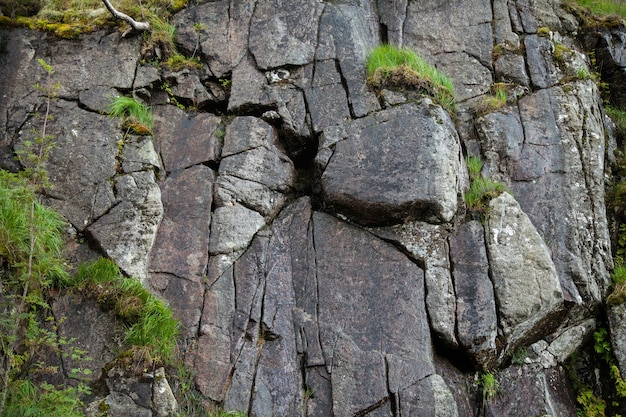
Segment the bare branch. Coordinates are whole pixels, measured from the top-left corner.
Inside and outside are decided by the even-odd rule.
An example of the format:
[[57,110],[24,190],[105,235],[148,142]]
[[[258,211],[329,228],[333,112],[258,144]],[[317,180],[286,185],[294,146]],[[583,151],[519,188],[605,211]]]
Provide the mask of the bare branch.
[[[120,19],[126,22],[135,30],[139,32],[146,31],[150,31],[150,24],[147,22],[140,22],[136,21],[131,17],[115,9],[109,0],[102,0],[107,8],[115,18]],[[128,31],[123,34],[126,35]]]

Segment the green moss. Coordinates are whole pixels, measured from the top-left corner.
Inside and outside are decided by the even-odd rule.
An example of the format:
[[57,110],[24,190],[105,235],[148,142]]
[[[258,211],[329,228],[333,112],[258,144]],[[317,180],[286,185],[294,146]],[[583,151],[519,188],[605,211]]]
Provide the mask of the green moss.
[[198,57],[190,58],[184,56],[180,54],[176,54],[167,59],[164,65],[173,71],[179,71],[183,69],[198,69],[202,67],[202,63]]
[[385,44],[377,47],[369,53],[366,64],[369,84],[377,88],[395,87],[396,88],[411,89],[424,92],[431,96],[436,102],[449,111],[454,111],[454,87],[451,79],[431,65],[413,51],[407,48],[399,48]]
[[537,35],[543,37],[549,38],[551,33],[550,29],[547,27],[541,27],[537,29]]

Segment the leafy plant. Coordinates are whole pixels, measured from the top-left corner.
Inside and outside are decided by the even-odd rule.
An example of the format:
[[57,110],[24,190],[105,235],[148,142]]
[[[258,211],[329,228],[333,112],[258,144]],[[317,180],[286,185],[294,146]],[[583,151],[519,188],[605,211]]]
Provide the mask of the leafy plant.
[[409,48],[398,48],[384,43],[372,50],[368,56],[366,66],[368,77],[368,82],[375,87],[382,88],[387,86],[401,88],[408,88],[425,92],[433,98],[448,111],[454,111],[454,87],[451,79],[431,65]]
[[577,403],[581,406],[582,410],[576,415],[583,417],[604,417],[605,415],[606,404],[604,400],[595,396],[592,390],[586,387],[582,388],[577,397]]
[[108,108],[109,115],[123,119],[122,120],[122,126],[129,131],[141,135],[150,134],[153,123],[153,119],[151,110],[148,106],[134,98],[122,96],[113,99]]
[[607,329],[601,327],[598,331],[594,332],[594,350],[605,362],[609,367],[609,372],[614,383],[617,395],[622,398],[626,398],[626,382],[622,377],[614,359],[612,347]]

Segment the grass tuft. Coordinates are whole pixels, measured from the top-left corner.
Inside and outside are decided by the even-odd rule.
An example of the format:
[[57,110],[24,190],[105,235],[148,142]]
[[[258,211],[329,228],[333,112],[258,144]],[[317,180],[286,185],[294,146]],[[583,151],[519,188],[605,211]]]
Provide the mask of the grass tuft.
[[143,135],[150,134],[153,123],[153,117],[150,107],[139,101],[130,97],[120,96],[112,100],[107,110],[110,116],[121,118],[123,128],[127,129],[138,135]]
[[409,88],[425,92],[448,111],[454,112],[454,87],[451,79],[408,48],[398,48],[384,43],[372,50],[368,56],[366,66],[368,78],[368,83],[378,88],[392,87]]
[[478,157],[469,156],[466,160],[471,183],[469,189],[464,196],[465,203],[467,204],[468,208],[479,211],[483,211],[487,208],[489,201],[507,190],[505,186],[489,178],[483,178],[480,174],[483,164]]

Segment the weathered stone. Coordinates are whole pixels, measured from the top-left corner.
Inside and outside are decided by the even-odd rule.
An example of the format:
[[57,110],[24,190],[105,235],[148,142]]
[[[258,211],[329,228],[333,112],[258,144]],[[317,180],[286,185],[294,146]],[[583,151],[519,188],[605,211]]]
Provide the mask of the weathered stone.
[[491,69],[493,41],[493,31],[492,26],[493,14],[490,0],[475,0],[470,3],[466,2],[446,2],[432,1],[415,3],[409,2],[406,18],[404,22],[404,32],[403,45],[416,50],[423,57],[453,79],[458,101],[486,93],[492,81]]
[[211,219],[212,198],[215,175],[210,168],[200,165],[172,174],[161,186],[161,197],[163,202],[164,214],[150,258],[150,273],[167,273],[199,283],[206,271],[208,260],[209,234]]
[[426,290],[426,304],[431,328],[438,341],[448,347],[458,347],[456,332],[456,296],[451,274],[449,249],[447,242],[448,233],[443,226],[419,222],[410,222],[405,224],[379,228],[373,228],[372,232],[384,239],[400,245],[406,249],[419,263],[424,265]]
[[221,206],[238,202],[268,217],[274,217],[284,203],[286,196],[295,185],[296,173],[292,162],[284,153],[279,143],[276,132],[272,126],[261,120],[253,117],[240,117],[234,119],[227,129],[217,182],[216,203]]
[[39,51],[55,72],[55,74],[63,74],[57,80],[60,86],[59,96],[77,98],[80,91],[96,86],[106,86],[129,91],[133,86],[135,72],[140,56],[141,41],[140,37],[122,38],[120,33],[116,32],[98,31],[81,36],[78,40],[61,40],[57,42],[42,44],[43,48]]
[[562,331],[556,334],[547,349],[555,358],[559,364],[565,364],[567,359],[587,341],[596,327],[595,319],[588,319],[582,323],[569,327]]
[[611,340],[614,354],[621,373],[622,375],[626,375],[626,303],[623,303],[615,305],[609,307],[607,314],[609,321]]
[[486,225],[488,230],[486,239],[491,271],[499,316],[499,324],[510,349],[514,349],[520,341],[535,340],[549,333],[556,323],[552,320],[563,311],[563,296],[557,272],[550,256],[550,252],[543,240],[519,205],[511,195],[505,192],[490,201]]
[[547,88],[557,84],[559,77],[557,68],[553,61],[552,57],[554,46],[550,40],[544,37],[536,35],[529,35],[524,38],[524,43],[526,54],[526,60],[528,68],[528,72],[533,85],[538,88]]
[[[322,196],[328,209],[340,212],[360,223],[368,225],[384,225],[419,219],[441,221],[449,221],[456,213],[461,161],[459,139],[448,115],[439,107],[426,100],[419,105],[414,104],[399,106],[353,122],[347,128],[347,139],[336,143],[334,153],[321,178]],[[416,153],[407,152],[412,148]]]
[[155,169],[158,171],[162,170],[163,168],[160,158],[155,149],[151,138],[143,136],[132,136],[127,140],[125,141],[121,156],[122,170],[126,173]]
[[[366,70],[363,64],[366,60],[368,53],[379,44],[379,29],[374,2],[367,2],[363,1],[354,4],[346,3],[326,4],[319,25],[320,36],[318,42],[317,59],[333,59],[327,63],[332,62],[341,76],[342,83],[347,93],[351,114],[355,117],[362,117],[381,108],[374,94],[368,88],[366,82]],[[327,86],[329,83],[323,77],[318,84]],[[332,55],[324,56],[320,50],[332,51]],[[321,89],[328,91],[328,87]],[[322,72],[319,76],[325,76]],[[315,76],[319,77],[316,71]]]
[[102,113],[108,113],[110,105],[114,99],[121,96],[117,90],[113,88],[105,86],[94,86],[80,91],[78,97],[80,105],[92,111]]
[[576,405],[575,396],[565,370],[561,368],[543,369],[535,365],[521,367],[513,366],[495,375],[499,383],[499,388],[494,398],[486,403],[485,415],[496,417],[518,417],[548,415],[553,416],[576,417]]
[[151,171],[142,171],[121,176],[116,179],[116,191],[120,202],[107,213],[95,222],[87,229],[94,239],[108,256],[127,274],[138,278],[143,282],[147,279],[148,271],[148,261],[163,214],[163,209],[160,190]]
[[203,300],[205,289],[203,283],[196,282],[188,279],[184,279],[172,274],[151,272],[148,282],[151,290],[160,295],[163,299],[167,301],[174,313],[174,317],[180,322],[181,328],[181,335],[189,337],[195,337],[198,333],[203,306]]
[[239,204],[228,204],[218,208],[213,213],[209,250],[210,254],[225,254],[236,253],[246,248],[256,232],[266,224],[263,217],[258,213]]
[[220,117],[204,113],[190,115],[175,106],[158,106],[154,112],[154,140],[161,155],[165,169],[169,172],[180,170],[200,163],[217,163],[220,152],[219,134],[221,122]]
[[565,299],[577,303],[596,303],[600,301],[609,279],[606,271],[612,263],[607,244],[609,240],[605,214],[603,165],[604,167],[604,125],[598,109],[599,101],[594,84],[589,81],[568,84],[568,94],[558,87],[538,91],[519,100],[519,115],[512,108],[505,113],[493,113],[478,121],[478,130],[487,160],[485,167],[490,176],[497,179],[510,178],[511,188],[521,206],[550,247]]
[[227,1],[206,2],[188,6],[175,16],[173,23],[176,27],[176,42],[192,55],[195,51],[208,66],[211,73],[218,78],[232,72],[235,67],[247,53],[250,22],[256,1],[252,0],[244,0],[235,2]]
[[[65,340],[73,340],[72,343],[60,345],[63,368],[69,373],[68,377],[79,379],[84,382],[94,382],[102,377],[105,366],[117,356],[122,341],[119,336],[122,329],[116,323],[115,315],[112,311],[106,312],[101,309],[96,301],[88,300],[76,301],[76,298],[69,295],[63,295],[52,304],[52,311],[54,315],[57,328],[58,337]],[[79,370],[77,374],[72,374],[69,370]],[[77,350],[85,353],[76,356]],[[92,373],[81,372],[86,370]]]
[[152,413],[149,409],[137,405],[129,395],[116,392],[112,392],[103,401],[107,409],[107,416],[114,417],[152,417]]
[[398,403],[399,414],[403,416],[422,416],[445,417],[458,417],[458,412],[455,400],[446,383],[441,376],[435,374],[425,378],[414,385],[400,392]]
[[450,251],[451,267],[456,297],[456,326],[459,342],[470,358],[475,367],[486,369],[491,369],[497,357],[496,340],[498,319],[493,285],[489,277],[489,262],[485,245],[485,239],[483,227],[478,221],[471,221],[461,225],[450,239]]
[[499,80],[506,82],[512,82],[527,87],[529,86],[529,78],[526,72],[526,63],[524,57],[513,53],[505,53],[497,58],[494,63],[494,69]]
[[327,127],[343,123],[350,118],[350,112],[348,102],[347,92],[341,81],[341,77],[337,70],[334,60],[327,60],[323,61],[316,61],[314,70],[314,74],[310,85],[305,90],[305,95],[311,117],[312,127],[314,131],[318,132],[323,130]]
[[151,408],[155,417],[170,417],[175,415],[178,411],[178,403],[166,378],[165,372],[164,368],[158,368],[154,373],[154,380],[152,386],[152,404]]
[[230,349],[231,345],[231,327],[235,309],[234,290],[235,292],[232,269],[229,269],[206,291],[197,346],[193,356],[193,367],[197,372],[195,381],[201,393],[214,401],[221,401],[225,391],[231,367]]
[[256,1],[254,13],[250,23],[249,42],[249,48],[259,68],[264,70],[289,65],[303,65],[311,62],[314,56],[318,35],[318,22],[323,6],[315,0],[296,0],[278,3],[267,0]]
[[170,85],[171,94],[177,99],[181,99],[192,104],[194,108],[199,109],[206,105],[208,103],[214,103],[218,101],[213,95],[208,92],[200,80],[198,74],[192,72],[187,69],[174,73],[166,73],[164,77]]
[[393,247],[356,228],[347,225],[326,214],[314,213],[313,218],[317,278],[318,316],[321,343],[327,368],[331,376],[333,399],[333,411],[338,415],[353,414],[388,400],[389,391],[397,393],[434,372],[429,332],[424,303],[423,271]]
[[[117,141],[121,139],[116,122],[104,116],[82,110],[73,102],[59,100],[51,104],[50,114],[53,118],[47,122],[47,134],[52,136],[55,144],[50,151],[50,155],[44,166],[48,173],[53,188],[48,192],[48,201],[51,206],[63,214],[77,230],[82,231],[96,218],[111,208],[114,202],[111,198],[111,188],[108,182],[116,173]],[[35,116],[25,120],[15,144],[16,151],[22,149],[24,141],[33,141],[36,133],[40,131],[43,121]]]

